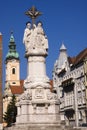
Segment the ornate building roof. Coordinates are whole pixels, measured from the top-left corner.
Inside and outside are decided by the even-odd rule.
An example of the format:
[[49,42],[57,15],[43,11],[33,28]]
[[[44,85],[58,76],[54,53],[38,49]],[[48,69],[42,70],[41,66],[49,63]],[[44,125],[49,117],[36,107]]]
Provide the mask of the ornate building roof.
[[64,45],[63,43],[60,48],[60,52],[58,60],[58,67],[59,69],[63,66],[66,61],[67,63],[67,56],[68,58],[67,54],[67,50],[65,46]]
[[80,52],[77,56],[73,57],[68,57],[69,63],[75,66],[76,65],[82,62],[84,59],[85,58],[87,57],[87,48],[84,49],[84,50]]
[[63,43],[62,44],[60,48],[60,53],[59,54],[58,61],[57,59],[54,65],[54,71],[56,67],[56,72],[59,73],[64,69],[67,70],[69,67],[68,60],[67,49]]

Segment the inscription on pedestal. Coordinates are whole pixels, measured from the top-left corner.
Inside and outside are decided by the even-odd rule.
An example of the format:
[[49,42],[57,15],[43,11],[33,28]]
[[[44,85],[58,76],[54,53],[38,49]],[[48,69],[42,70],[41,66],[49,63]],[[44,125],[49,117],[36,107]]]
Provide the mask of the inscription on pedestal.
[[44,90],[41,88],[37,88],[35,91],[35,99],[43,99],[44,97]]

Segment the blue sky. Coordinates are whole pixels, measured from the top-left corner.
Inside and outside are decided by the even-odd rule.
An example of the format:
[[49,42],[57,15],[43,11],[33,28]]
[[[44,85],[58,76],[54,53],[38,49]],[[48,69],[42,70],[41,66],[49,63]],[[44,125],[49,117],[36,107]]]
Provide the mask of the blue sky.
[[[49,54],[47,58],[46,59],[46,68],[47,74],[49,78],[52,78],[52,72],[55,61],[58,57],[59,53],[59,49],[63,41],[67,49],[67,52],[69,56],[74,56],[87,47],[87,0],[0,0],[0,31],[3,35],[3,77],[5,77],[5,65],[4,63],[5,57],[8,51],[8,47],[10,36],[11,29],[12,31],[13,29],[15,41],[17,46],[17,50],[20,56],[20,77],[21,79],[25,79],[26,77],[26,60],[24,57],[25,52],[23,42],[22,44],[23,35],[25,27],[25,23],[30,20],[24,13],[26,11],[34,5],[37,9],[43,13],[43,15],[39,17],[38,16],[37,22],[38,20],[42,21],[44,30],[46,35],[47,35],[49,43]],[[5,80],[5,78],[3,78],[3,83]]]

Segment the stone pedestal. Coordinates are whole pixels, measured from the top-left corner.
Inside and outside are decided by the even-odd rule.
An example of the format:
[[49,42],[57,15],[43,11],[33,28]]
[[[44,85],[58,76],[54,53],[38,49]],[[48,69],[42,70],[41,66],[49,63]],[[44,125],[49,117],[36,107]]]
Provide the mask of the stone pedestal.
[[26,90],[24,92],[19,98],[18,102],[17,103],[17,107],[18,111],[17,116],[16,125],[25,124],[28,126],[33,126],[34,128],[34,124],[36,126],[40,125],[44,127],[45,127],[45,124],[49,126],[52,125],[54,126],[57,125],[59,126],[60,124],[59,107],[59,104],[57,96],[57,94],[51,92],[50,89],[51,88],[49,79],[46,75],[45,61],[45,57],[44,53],[43,55],[39,53],[38,52],[38,56],[33,49],[32,52],[34,52],[34,54],[30,55],[30,53],[26,54],[27,55],[28,67],[27,69],[28,71],[27,77],[24,82],[24,86]]

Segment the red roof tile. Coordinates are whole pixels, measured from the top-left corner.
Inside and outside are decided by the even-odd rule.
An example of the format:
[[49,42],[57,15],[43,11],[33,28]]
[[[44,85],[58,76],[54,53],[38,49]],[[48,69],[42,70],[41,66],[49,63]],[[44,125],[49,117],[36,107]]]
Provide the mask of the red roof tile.
[[87,48],[85,49],[78,54],[77,56],[73,57],[68,57],[69,63],[75,65],[76,65],[84,60],[85,57],[86,59],[87,55]]
[[84,60],[85,57],[87,57],[87,48],[85,49],[79,53],[76,57],[75,63],[73,64],[77,64]]
[[12,94],[21,94],[25,91],[24,90],[23,86],[24,80],[20,80],[20,86],[14,86],[10,85],[10,87]]

